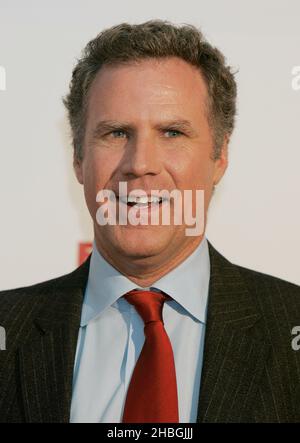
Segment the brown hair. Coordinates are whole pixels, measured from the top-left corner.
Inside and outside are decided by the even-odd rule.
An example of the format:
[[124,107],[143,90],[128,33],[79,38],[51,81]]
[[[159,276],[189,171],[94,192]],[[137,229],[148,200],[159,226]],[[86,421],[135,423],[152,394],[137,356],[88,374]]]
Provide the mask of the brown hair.
[[69,94],[62,100],[67,109],[76,157],[81,160],[83,156],[82,145],[84,136],[86,119],[86,111],[88,100],[88,92],[95,77],[103,65],[107,65],[128,63],[150,58],[165,58],[175,56],[180,58],[194,66],[198,67],[206,83],[208,92],[208,111],[207,116],[214,135],[214,147],[213,158],[218,159],[225,136],[229,137],[233,130],[236,111],[236,83],[230,67],[226,66],[223,54],[207,42],[199,29],[189,24],[175,25],[167,21],[159,20],[151,20],[141,24],[133,24],[123,23],[104,30],[86,45],[81,56],[73,70]]

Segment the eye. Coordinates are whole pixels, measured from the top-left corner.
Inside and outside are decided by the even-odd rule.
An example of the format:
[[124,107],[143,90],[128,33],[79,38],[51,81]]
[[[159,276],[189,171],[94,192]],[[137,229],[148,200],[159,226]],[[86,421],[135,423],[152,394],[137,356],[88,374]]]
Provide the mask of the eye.
[[122,138],[127,135],[126,134],[125,131],[121,129],[116,129],[118,130],[114,130],[109,134],[111,134],[113,138]]
[[168,138],[175,138],[181,135],[182,135],[184,134],[180,131],[173,129],[169,129],[164,132],[167,134],[169,134]]

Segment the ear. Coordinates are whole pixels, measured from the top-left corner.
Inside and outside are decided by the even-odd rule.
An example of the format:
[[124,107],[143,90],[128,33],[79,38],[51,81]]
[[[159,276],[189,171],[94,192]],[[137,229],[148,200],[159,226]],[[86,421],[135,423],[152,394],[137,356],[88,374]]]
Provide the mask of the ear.
[[80,184],[83,184],[83,173],[82,162],[75,153],[75,149],[74,151],[73,156],[73,166],[77,179]]
[[219,158],[215,160],[214,175],[214,182],[213,180],[214,185],[218,184],[221,179],[223,176],[228,166],[228,151],[229,137],[230,136],[226,135],[222,146]]

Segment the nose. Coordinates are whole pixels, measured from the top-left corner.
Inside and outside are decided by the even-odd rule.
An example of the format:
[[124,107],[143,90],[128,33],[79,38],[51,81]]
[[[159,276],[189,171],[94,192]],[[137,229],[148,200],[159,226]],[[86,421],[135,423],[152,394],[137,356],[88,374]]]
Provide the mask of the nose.
[[156,175],[160,173],[162,165],[161,153],[159,151],[157,144],[153,138],[149,135],[138,135],[131,139],[126,148],[125,153],[122,159],[121,170],[122,174],[131,177],[140,177],[147,174]]

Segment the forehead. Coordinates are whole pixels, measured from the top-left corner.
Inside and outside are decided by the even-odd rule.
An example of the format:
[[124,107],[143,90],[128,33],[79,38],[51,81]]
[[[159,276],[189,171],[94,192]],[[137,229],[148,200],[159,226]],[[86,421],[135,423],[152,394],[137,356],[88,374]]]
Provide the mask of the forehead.
[[143,115],[153,111],[176,108],[180,108],[184,111],[199,112],[200,107],[204,111],[207,95],[207,88],[200,69],[176,57],[160,59],[149,59],[118,65],[107,65],[101,68],[94,80],[89,91],[88,109],[93,112],[100,112],[105,114],[117,111],[121,113],[126,112],[127,115],[131,113]]

